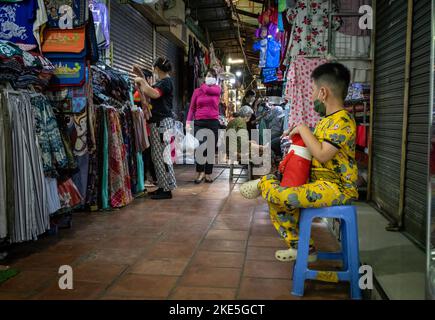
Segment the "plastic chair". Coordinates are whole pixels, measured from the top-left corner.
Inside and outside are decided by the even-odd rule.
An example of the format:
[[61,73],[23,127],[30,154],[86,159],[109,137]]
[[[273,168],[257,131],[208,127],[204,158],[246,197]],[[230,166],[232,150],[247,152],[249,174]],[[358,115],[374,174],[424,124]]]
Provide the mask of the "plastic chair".
[[341,231],[342,251],[335,253],[318,253],[318,260],[343,260],[343,271],[333,272],[334,276],[336,275],[339,281],[349,281],[351,289],[351,299],[361,299],[362,295],[359,285],[359,265],[360,267],[359,252],[357,216],[356,206],[336,206],[332,207],[309,209],[302,209],[300,219],[300,234],[297,257],[294,269],[292,294],[296,296],[304,296],[304,285],[306,279],[317,279],[320,271],[308,269],[308,264],[309,246],[311,229],[311,225],[314,218],[335,218],[341,220]]

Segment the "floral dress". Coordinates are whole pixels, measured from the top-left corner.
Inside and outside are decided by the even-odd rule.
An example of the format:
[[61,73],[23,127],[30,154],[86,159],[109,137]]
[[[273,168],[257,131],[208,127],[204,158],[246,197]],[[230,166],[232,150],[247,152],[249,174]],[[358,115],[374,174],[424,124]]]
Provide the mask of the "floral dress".
[[[292,26],[292,28],[286,56],[286,62],[287,66],[295,57],[302,55],[319,56],[326,56],[328,49],[328,44],[329,12],[329,2],[320,0],[298,0],[293,8],[287,12],[287,17],[288,21]],[[341,19],[337,17],[332,23],[334,30],[339,29]],[[337,12],[337,8],[333,5],[332,12]]]

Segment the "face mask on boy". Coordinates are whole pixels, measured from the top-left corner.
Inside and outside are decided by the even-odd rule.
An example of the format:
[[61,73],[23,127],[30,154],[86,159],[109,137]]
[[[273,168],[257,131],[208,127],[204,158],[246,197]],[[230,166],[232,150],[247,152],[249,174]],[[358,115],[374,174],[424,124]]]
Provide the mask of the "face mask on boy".
[[318,116],[324,117],[326,114],[326,107],[324,103],[320,100],[319,95],[318,97],[314,102],[314,111],[318,113],[320,115]]
[[206,77],[205,80],[206,85],[211,86],[211,85],[215,85],[217,83],[217,79],[212,77]]

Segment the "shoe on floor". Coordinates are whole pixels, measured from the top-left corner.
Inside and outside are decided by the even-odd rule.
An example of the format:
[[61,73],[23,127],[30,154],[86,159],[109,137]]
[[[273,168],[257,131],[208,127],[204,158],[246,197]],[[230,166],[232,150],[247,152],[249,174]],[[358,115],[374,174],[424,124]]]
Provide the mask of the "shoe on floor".
[[163,190],[151,196],[151,199],[155,200],[172,199],[172,192],[170,191],[163,191]]
[[158,189],[152,192],[148,192],[148,195],[151,196],[156,195],[161,192],[163,192],[163,189],[162,188],[158,188]]
[[[275,254],[275,258],[280,261],[283,262],[288,262],[295,261],[297,257],[297,249],[291,248],[290,249],[282,250],[277,250]],[[308,258],[308,262],[311,263],[317,261],[317,252],[314,247],[310,247],[309,255]]]
[[149,180],[145,181],[144,186],[147,187],[152,188],[156,186],[152,181],[147,181]]
[[203,176],[201,179],[195,179],[194,182],[195,184],[199,184],[203,182],[205,179]]

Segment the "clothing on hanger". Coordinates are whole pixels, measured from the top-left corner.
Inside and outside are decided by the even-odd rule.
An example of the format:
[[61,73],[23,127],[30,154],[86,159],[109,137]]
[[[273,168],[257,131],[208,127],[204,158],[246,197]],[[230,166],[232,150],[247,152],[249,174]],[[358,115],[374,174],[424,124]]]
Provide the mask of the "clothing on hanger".
[[[320,0],[297,0],[295,7],[287,11],[287,17],[288,21],[292,26],[291,33],[286,56],[285,63],[287,65],[295,58],[300,55],[317,56],[324,56],[327,52],[328,44],[329,12],[329,2]],[[335,31],[341,26],[341,19],[335,16],[332,26]],[[333,6],[332,12],[337,13],[337,8]]]
[[291,62],[287,75],[287,81],[285,91],[285,99],[287,99],[291,105],[289,117],[289,122],[288,126],[291,128],[300,124],[306,124],[311,128],[315,128],[320,118],[317,112],[314,111],[314,106],[311,97],[312,85],[311,75],[316,67],[327,62],[327,60],[322,58],[306,58],[301,56]]

